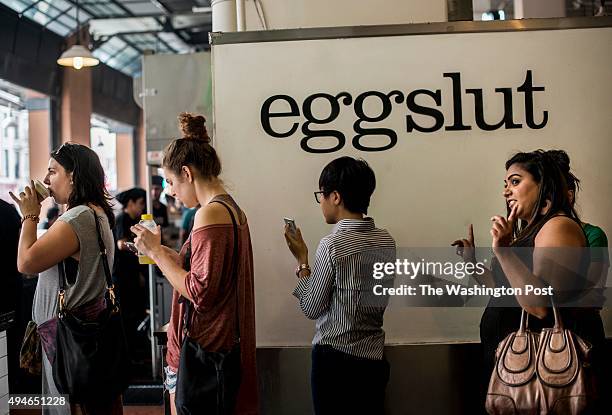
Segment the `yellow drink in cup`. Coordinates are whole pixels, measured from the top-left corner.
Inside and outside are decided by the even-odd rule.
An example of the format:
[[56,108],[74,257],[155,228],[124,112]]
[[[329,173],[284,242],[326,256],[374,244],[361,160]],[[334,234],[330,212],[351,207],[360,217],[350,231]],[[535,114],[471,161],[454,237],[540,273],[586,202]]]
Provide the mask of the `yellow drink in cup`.
[[[153,214],[141,214],[141,220],[139,224],[154,233],[157,233],[157,226],[153,218]],[[140,264],[156,264],[149,256],[143,255],[139,253],[138,258]]]

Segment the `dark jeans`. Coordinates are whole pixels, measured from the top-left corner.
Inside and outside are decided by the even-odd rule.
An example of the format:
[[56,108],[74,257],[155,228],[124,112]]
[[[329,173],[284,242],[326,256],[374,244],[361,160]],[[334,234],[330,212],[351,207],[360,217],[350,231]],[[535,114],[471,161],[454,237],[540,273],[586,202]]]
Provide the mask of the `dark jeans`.
[[373,360],[356,357],[336,350],[329,346],[314,345],[312,353],[311,383],[315,415],[336,415],[341,414],[362,415],[384,415],[384,405],[385,389],[389,379],[390,368],[386,358],[379,360]]

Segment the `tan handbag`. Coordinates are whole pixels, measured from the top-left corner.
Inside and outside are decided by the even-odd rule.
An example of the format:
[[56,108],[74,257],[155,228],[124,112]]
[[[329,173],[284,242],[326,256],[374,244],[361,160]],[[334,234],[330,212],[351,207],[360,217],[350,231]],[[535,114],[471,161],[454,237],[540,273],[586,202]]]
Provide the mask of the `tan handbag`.
[[487,412],[492,415],[523,414],[546,415],[573,415],[589,413],[593,408],[596,398],[594,378],[590,364],[591,345],[569,330],[563,328],[558,309],[553,305],[555,324],[553,328],[544,328],[540,334],[532,332],[528,329],[528,315],[523,309],[519,330],[508,335],[499,345],[496,352],[496,362],[490,381],[485,404]]

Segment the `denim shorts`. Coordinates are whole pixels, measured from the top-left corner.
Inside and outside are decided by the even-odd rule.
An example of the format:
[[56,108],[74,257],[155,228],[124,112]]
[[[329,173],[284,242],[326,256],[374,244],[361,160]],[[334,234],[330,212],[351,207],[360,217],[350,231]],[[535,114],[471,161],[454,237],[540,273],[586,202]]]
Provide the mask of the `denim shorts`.
[[169,366],[165,366],[164,369],[165,375],[165,379],[164,384],[165,388],[170,394],[174,394],[176,390],[177,376],[177,375]]

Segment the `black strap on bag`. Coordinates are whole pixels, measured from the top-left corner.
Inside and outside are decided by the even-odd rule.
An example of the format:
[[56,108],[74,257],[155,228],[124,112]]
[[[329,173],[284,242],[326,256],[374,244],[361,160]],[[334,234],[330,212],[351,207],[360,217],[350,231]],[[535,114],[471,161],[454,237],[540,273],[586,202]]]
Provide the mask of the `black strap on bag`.
[[[63,261],[58,264],[60,285],[58,293],[59,311],[57,319],[56,352],[52,364],[53,378],[60,393],[69,395],[72,403],[104,403],[112,401],[124,391],[128,384],[128,372],[129,364],[126,339],[121,318],[119,304],[115,298],[108,260],[97,216],[92,209],[96,226],[101,259],[106,279],[106,308],[93,320],[83,320],[78,316],[79,312],[66,309],[64,302],[66,277]],[[87,307],[96,307],[97,299],[80,307],[80,312],[86,312]]]
[[[101,233],[100,226],[94,210],[92,210],[96,227],[98,243],[99,244],[101,260],[104,270],[107,288],[106,292],[107,298],[113,306],[113,312],[119,312],[119,304],[114,292],[114,286],[111,275],[107,253]],[[58,264],[59,287],[60,287],[58,294],[59,298],[59,309],[60,315],[64,310],[64,302],[66,278],[64,261],[60,261]]]
[[[217,202],[222,204],[228,211],[232,220],[234,240],[231,276],[235,290],[236,310],[234,337],[234,344],[230,351],[222,352],[212,352],[204,350],[190,335],[190,326],[193,304],[181,296],[181,301],[186,302],[183,316],[185,331],[184,339],[180,354],[175,400],[177,412],[182,415],[193,414],[202,414],[225,415],[233,412],[241,380],[241,356],[240,341],[238,281],[238,228],[234,214],[227,204],[218,200],[214,200],[209,203]],[[191,236],[185,261],[190,261],[191,253]],[[190,271],[190,263],[186,268]]]

